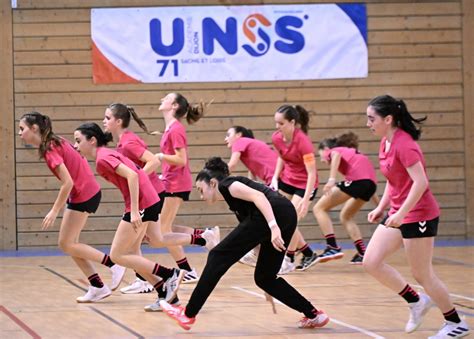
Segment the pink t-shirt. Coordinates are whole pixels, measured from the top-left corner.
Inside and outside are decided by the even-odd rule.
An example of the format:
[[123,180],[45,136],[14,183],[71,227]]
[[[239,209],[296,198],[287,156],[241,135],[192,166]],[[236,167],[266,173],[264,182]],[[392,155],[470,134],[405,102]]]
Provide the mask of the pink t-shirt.
[[192,190],[192,181],[191,172],[189,164],[189,157],[187,144],[186,129],[180,121],[176,120],[165,130],[160,143],[161,153],[169,155],[175,155],[175,149],[185,148],[187,156],[186,166],[177,166],[169,164],[163,160],[162,165],[162,174],[161,178],[164,184],[166,192],[170,193],[183,192],[187,192]]
[[363,154],[359,153],[356,149],[347,147],[334,147],[334,148],[325,150],[323,153],[323,157],[328,161],[331,161],[331,156],[332,152],[336,152],[341,155],[341,159],[338,171],[345,176],[345,181],[355,181],[359,180],[368,179],[377,184],[375,169],[368,157]]
[[131,201],[129,188],[127,179],[119,175],[115,171],[120,164],[123,164],[138,173],[139,177],[139,209],[142,210],[151,206],[160,201],[160,200],[147,175],[143,170],[139,168],[128,158],[116,151],[103,147],[97,147],[96,166],[97,173],[117,187],[121,192],[125,201],[125,212],[131,212]]
[[[272,142],[284,162],[284,167],[280,175],[280,179],[285,183],[301,189],[305,189],[308,176],[303,157],[308,154],[314,154],[314,147],[309,137],[299,128],[295,128],[293,138],[290,144],[285,143],[283,136],[278,130],[272,136]],[[316,172],[316,179],[314,188],[317,188],[319,183],[317,171]]]
[[52,142],[50,149],[46,152],[45,157],[46,164],[55,176],[59,178],[56,172],[56,169],[59,165],[64,164],[68,171],[73,181],[73,187],[70,193],[68,200],[69,203],[81,203],[87,201],[99,192],[100,186],[96,180],[92,171],[86,159],[79,154],[70,142],[63,138],[61,138],[61,144],[57,145]]
[[[126,130],[121,136],[119,141],[117,145],[117,151],[126,156],[141,168],[145,166],[144,162],[139,159],[145,152],[148,148],[145,142],[138,136],[134,133],[128,130]],[[165,190],[163,182],[159,178],[156,172],[149,173],[149,178],[151,182],[157,193],[161,193]]]
[[[379,154],[380,169],[388,181],[390,192],[391,208],[388,215],[396,213],[406,199],[413,183],[406,169],[419,162],[420,160],[426,173],[424,156],[419,146],[408,133],[398,128],[394,133],[389,151],[385,153],[385,148],[386,138],[382,138],[380,145]],[[429,187],[428,187],[420,199],[409,213],[404,217],[403,223],[409,223],[430,220],[438,217],[440,213],[438,204]]]
[[232,146],[232,153],[236,152],[240,152],[240,159],[253,175],[261,179],[265,184],[270,185],[275,169],[278,155],[267,144],[260,140],[245,137],[241,137],[236,140]]

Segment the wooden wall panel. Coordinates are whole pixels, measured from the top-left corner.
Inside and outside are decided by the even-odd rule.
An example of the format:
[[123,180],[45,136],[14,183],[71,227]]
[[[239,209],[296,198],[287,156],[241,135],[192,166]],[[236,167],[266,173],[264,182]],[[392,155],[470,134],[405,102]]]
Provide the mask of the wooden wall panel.
[[[18,9],[13,11],[14,113],[15,122],[25,111],[38,110],[53,117],[55,131],[71,140],[74,128],[84,121],[101,121],[105,107],[111,102],[118,101],[133,105],[150,129],[163,130],[163,120],[157,111],[160,99],[170,91],[179,91],[192,100],[214,100],[205,118],[189,128],[191,168],[195,174],[208,156],[219,155],[228,158],[229,152],[223,141],[226,129],[237,124],[253,128],[257,137],[268,142],[274,130],[273,111],[284,102],[298,103],[313,111],[310,134],[316,147],[319,139],[353,129],[361,138],[361,150],[369,155],[372,161],[377,162],[378,141],[366,128],[365,110],[367,102],[376,95],[387,93],[403,98],[416,116],[429,116],[420,143],[425,153],[432,187],[443,209],[440,234],[445,237],[458,238],[466,236],[466,218],[472,218],[467,205],[473,194],[472,183],[466,187],[468,173],[472,173],[472,153],[465,152],[473,135],[465,125],[472,121],[472,112],[467,116],[466,103],[472,103],[472,95],[466,95],[466,79],[470,76],[472,89],[472,59],[466,73],[466,52],[473,52],[466,42],[468,37],[464,28],[468,17],[463,16],[466,7],[472,18],[472,4],[467,0],[437,0],[412,2],[404,0],[367,0],[369,35],[369,76],[365,79],[348,79],[269,82],[93,85],[92,80],[90,25],[90,7],[167,6],[177,2],[169,0],[73,0],[65,2],[60,0],[18,0]],[[25,148],[18,139],[14,142],[16,159],[18,207],[18,239],[20,247],[55,246],[57,235],[56,229],[49,232],[38,232],[41,220],[57,194],[58,182],[38,159],[35,150]],[[103,203],[96,216],[92,217],[82,239],[92,244],[109,244],[123,208],[118,190],[99,179],[104,188]],[[223,204],[208,208],[194,191],[190,202],[184,204],[177,221],[181,223],[202,226],[217,224],[222,225],[224,235],[236,221]],[[321,234],[311,214],[302,221],[302,228],[308,240],[320,240]],[[375,227],[366,223],[368,205],[358,217],[364,237],[369,237]],[[247,0],[243,1],[227,1],[225,5],[244,4],[288,3],[286,0]],[[145,136],[135,125],[131,128],[139,133],[149,144],[152,151],[159,151],[159,137]],[[187,0],[181,5],[220,5],[220,0]],[[329,169],[318,162],[320,179],[324,182]],[[347,240],[347,235],[336,220],[336,235]],[[378,173],[381,183],[377,192],[383,192],[383,177]],[[335,2],[334,1],[297,1],[301,3]],[[238,173],[245,174],[245,169],[240,165]],[[337,210],[331,215],[337,219]]]

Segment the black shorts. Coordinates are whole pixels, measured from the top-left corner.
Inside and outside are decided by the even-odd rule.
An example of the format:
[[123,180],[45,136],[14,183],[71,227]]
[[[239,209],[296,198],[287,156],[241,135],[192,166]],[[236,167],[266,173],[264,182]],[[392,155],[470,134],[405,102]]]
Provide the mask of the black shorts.
[[183,191],[185,192],[174,192],[172,193],[168,192],[164,192],[164,197],[178,197],[182,199],[184,201],[189,201],[190,193],[192,192],[188,191]]
[[158,206],[159,212],[157,213],[161,214],[161,213],[166,196],[166,192],[164,191],[163,191],[158,194],[158,195],[160,199],[159,204],[158,202],[159,206],[159,208]]
[[[439,216],[431,220],[410,223],[404,224],[397,228],[401,231],[403,239],[433,237],[437,235],[438,226],[439,222]],[[385,224],[386,219],[387,221],[388,215],[382,220],[381,224]]]
[[[142,222],[153,221],[155,222],[159,220],[160,206],[160,202],[158,202],[153,205],[143,210],[138,211],[140,212]],[[130,212],[126,212],[121,219],[129,223],[131,222],[131,214]]]
[[[285,183],[279,179],[278,182],[278,189],[290,195],[296,195],[303,198],[305,193],[305,189],[298,188],[291,185]],[[312,192],[310,197],[310,201],[314,200],[315,197],[317,192],[317,188],[314,188]]]
[[347,194],[356,199],[361,199],[365,201],[369,201],[370,199],[376,191],[376,184],[372,180],[366,179],[361,180],[351,181],[342,181],[337,183],[336,186],[343,192]]
[[96,212],[99,206],[101,199],[101,192],[99,189],[98,193],[88,200],[84,202],[78,203],[68,203],[67,206],[68,209],[77,211],[82,212],[86,212],[92,214]]

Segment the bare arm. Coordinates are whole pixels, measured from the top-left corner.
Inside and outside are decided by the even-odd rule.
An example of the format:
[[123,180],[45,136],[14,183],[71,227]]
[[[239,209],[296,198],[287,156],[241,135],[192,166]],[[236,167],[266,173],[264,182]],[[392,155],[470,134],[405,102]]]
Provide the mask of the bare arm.
[[229,172],[232,173],[235,169],[240,160],[241,152],[232,152],[231,158],[230,159],[228,163]]
[[134,171],[125,165],[121,163],[115,170],[116,173],[127,180],[129,190],[130,194],[131,206],[131,222],[135,230],[141,226],[141,218],[139,212],[139,181],[138,174]]
[[160,153],[156,154],[159,160],[163,162],[163,161],[168,163],[169,164],[181,167],[186,165],[187,161],[187,156],[186,149],[184,148],[178,148],[176,149],[175,150],[175,154],[172,155]]
[[71,177],[69,172],[64,164],[61,164],[54,169],[59,178],[61,182],[61,186],[59,192],[53,205],[51,209],[48,213],[43,220],[42,225],[42,230],[45,230],[52,226],[60,211],[65,205],[71,191],[73,187],[73,181]]
[[141,161],[145,163],[145,165],[143,168],[146,174],[150,175],[151,173],[155,172],[160,165],[160,161],[159,160],[153,153],[148,150],[145,150],[145,151],[139,159]]

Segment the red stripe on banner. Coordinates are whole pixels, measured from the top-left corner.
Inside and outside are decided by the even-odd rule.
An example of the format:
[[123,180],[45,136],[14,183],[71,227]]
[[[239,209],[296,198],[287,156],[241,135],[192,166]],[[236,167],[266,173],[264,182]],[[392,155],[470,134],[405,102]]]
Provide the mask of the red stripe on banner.
[[139,83],[141,82],[129,76],[122,71],[110,62],[101,52],[97,47],[93,41],[92,43],[92,50],[93,72],[93,82],[96,84],[123,83]]
[[41,337],[35,332],[30,328],[23,322],[12,313],[5,308],[4,306],[0,305],[0,311],[1,311],[5,314],[13,321],[19,326],[33,338],[37,339],[41,339]]

